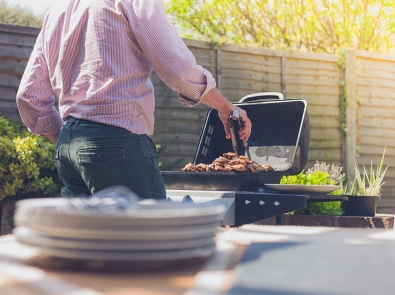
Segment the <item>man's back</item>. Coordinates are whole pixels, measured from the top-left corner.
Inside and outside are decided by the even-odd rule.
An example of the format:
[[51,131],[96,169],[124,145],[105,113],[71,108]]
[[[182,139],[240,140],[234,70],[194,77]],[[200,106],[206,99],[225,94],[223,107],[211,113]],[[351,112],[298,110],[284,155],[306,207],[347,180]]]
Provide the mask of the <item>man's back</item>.
[[[72,0],[67,3],[59,2],[52,7],[45,21],[43,31],[43,46],[53,89],[60,102],[60,111],[66,113],[65,115],[73,115],[74,107],[79,107],[78,112],[83,108],[84,112],[102,114],[116,113],[119,117],[127,109],[120,99],[142,99],[140,93],[145,93],[151,90],[146,84],[152,69],[149,65],[133,35],[127,13],[130,15],[130,10],[126,13],[123,1],[95,0]],[[143,99],[152,99],[151,96]]]
[[[215,81],[211,74],[196,63],[195,59],[168,21],[165,11],[160,0],[71,0],[66,3],[60,2],[54,5],[46,16],[43,27],[28,65],[18,93],[18,106],[25,123],[33,133],[42,134],[59,130],[62,123],[55,109],[48,104],[43,106],[42,102],[52,96],[51,102],[58,98],[60,115],[63,118],[70,116],[124,128],[135,134],[154,134],[154,89],[149,77],[153,69],[168,86],[180,93],[180,102],[186,106],[196,105],[202,96],[215,86]],[[35,104],[37,109],[31,109]]]
[[[231,111],[237,110],[243,120],[243,128],[239,132],[241,139],[247,140],[251,132],[251,123],[245,111],[233,105],[217,90],[212,74],[197,64],[195,58],[168,22],[161,0],[71,0],[67,3],[60,2],[50,9],[28,63],[17,96],[17,104],[23,121],[32,133],[45,136],[56,144],[55,153],[57,169],[65,185],[67,196],[87,195],[114,185],[124,185],[143,198],[166,198],[164,183],[158,167],[153,160],[156,153],[155,145],[148,136],[154,133],[154,89],[149,77],[153,69],[167,86],[178,92],[180,102],[185,106],[194,106],[201,102],[216,109],[223,124],[228,138],[230,134],[228,119]],[[59,112],[54,105],[59,98]]]

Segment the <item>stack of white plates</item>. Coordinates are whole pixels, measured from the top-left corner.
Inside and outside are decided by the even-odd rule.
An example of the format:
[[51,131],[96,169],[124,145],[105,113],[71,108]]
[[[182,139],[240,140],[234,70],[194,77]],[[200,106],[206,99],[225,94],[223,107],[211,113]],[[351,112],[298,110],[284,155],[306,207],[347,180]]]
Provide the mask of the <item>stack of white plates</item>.
[[40,248],[44,254],[56,257],[79,259],[95,259],[109,261],[165,261],[210,256],[215,250],[215,234],[218,228],[218,223],[226,209],[221,204],[199,203],[201,204],[187,203],[161,202],[148,204],[141,203],[136,207],[128,209],[119,213],[106,214],[102,212],[89,210],[76,210],[66,198],[48,198],[46,199],[31,199],[18,202],[15,214],[15,225],[14,234],[19,242]]

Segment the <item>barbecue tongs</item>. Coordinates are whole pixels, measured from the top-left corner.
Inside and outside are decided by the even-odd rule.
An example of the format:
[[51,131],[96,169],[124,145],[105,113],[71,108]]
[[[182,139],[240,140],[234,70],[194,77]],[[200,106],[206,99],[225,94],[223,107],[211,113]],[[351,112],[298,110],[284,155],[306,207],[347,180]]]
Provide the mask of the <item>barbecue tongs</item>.
[[[231,133],[231,138],[234,151],[237,155],[237,145],[235,132],[234,125],[234,120],[237,120],[239,124],[239,126],[240,130],[243,126],[243,122],[241,118],[239,117],[239,113],[237,110],[233,110],[230,114],[229,119],[228,117],[230,131]],[[246,154],[249,160],[250,159],[251,161],[250,151],[249,153],[249,148],[247,140],[243,140],[243,143]]]

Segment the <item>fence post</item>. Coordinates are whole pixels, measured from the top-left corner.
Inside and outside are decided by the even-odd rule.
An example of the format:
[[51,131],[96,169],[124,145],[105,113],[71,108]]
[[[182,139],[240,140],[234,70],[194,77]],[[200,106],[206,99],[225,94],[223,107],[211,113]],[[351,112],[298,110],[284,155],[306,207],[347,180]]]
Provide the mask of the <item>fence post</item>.
[[285,99],[286,97],[286,58],[287,57],[283,56],[281,58],[281,91],[283,94]]
[[221,87],[221,77],[222,73],[221,62],[221,50],[222,49],[218,48],[216,50],[216,80],[217,88],[220,92],[222,90]]
[[346,95],[346,140],[345,153],[346,157],[345,162],[345,172],[347,176],[353,179],[355,175],[354,170],[354,166],[356,162],[357,158],[357,110],[356,87],[356,52],[353,50],[347,50],[346,53],[345,85]]

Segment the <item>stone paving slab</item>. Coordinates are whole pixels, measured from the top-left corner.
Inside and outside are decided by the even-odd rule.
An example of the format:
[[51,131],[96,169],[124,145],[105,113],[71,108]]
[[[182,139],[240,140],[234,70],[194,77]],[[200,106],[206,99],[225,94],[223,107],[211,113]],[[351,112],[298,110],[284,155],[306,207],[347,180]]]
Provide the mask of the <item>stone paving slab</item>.
[[222,238],[248,247],[242,260],[236,265],[232,287],[226,294],[231,295],[331,295],[393,295],[395,288],[395,282],[391,276],[395,267],[395,231],[383,229],[319,227],[311,226],[277,226],[245,225],[239,228],[225,232]]
[[254,223],[258,225],[286,225],[309,226],[341,227],[344,228],[373,228],[394,229],[394,215],[390,215],[378,214],[374,217],[352,216],[327,216],[307,215],[303,215],[283,214],[283,215],[262,220]]

